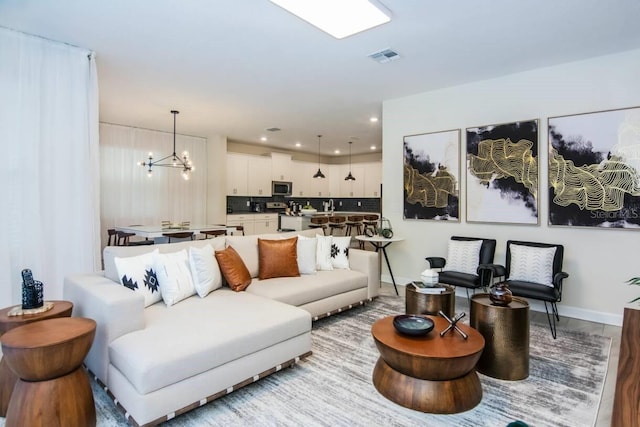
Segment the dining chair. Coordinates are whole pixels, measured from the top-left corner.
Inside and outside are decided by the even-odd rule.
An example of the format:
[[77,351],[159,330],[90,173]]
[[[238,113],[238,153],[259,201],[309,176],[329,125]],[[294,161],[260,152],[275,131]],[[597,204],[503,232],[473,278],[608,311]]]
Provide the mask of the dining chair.
[[171,233],[163,233],[163,236],[168,238],[168,243],[171,243],[172,239],[185,239],[189,238],[190,240],[194,240],[194,232],[175,232]]
[[226,235],[227,233],[226,229],[221,229],[223,230],[201,230],[200,233],[206,236],[201,240],[209,239],[210,237],[214,237]]
[[142,240],[131,241],[129,238],[135,236],[135,233],[130,233],[121,231],[117,231],[116,246],[134,246],[153,245],[155,241],[146,239]]
[[114,229],[109,229],[107,230],[108,238],[107,246],[116,246],[117,244],[117,231]]

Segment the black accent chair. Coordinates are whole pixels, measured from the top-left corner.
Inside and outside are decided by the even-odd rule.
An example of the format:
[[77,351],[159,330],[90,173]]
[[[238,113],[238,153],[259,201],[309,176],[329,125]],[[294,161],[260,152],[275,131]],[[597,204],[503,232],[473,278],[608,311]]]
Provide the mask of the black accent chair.
[[[502,276],[506,278],[506,282],[513,295],[526,298],[543,301],[545,305],[546,312],[551,332],[555,340],[557,335],[556,322],[559,318],[557,303],[561,301],[562,293],[562,280],[570,276],[567,273],[562,271],[563,257],[564,250],[563,245],[509,240],[507,243],[505,266],[495,264],[489,265],[481,265],[479,269],[484,269],[491,272],[494,276]],[[552,270],[550,276],[552,280],[551,286],[545,284],[521,280],[510,280],[512,260],[512,253],[511,246],[512,244],[537,248],[556,248],[552,265]],[[549,313],[548,304],[551,306],[551,314]]]
[[[450,270],[444,270],[446,263],[446,259],[441,257],[428,257],[424,258],[429,262],[431,268],[440,268],[438,281],[456,287],[460,286],[466,288],[467,297],[469,300],[469,289],[471,289],[486,288],[491,285],[492,277],[492,270],[488,269],[482,270],[478,269],[477,274],[470,274],[462,272]],[[489,239],[470,237],[452,236],[450,240],[463,241],[473,241],[482,240],[482,244],[480,250],[478,264],[484,265],[493,263],[496,245],[496,239]]]

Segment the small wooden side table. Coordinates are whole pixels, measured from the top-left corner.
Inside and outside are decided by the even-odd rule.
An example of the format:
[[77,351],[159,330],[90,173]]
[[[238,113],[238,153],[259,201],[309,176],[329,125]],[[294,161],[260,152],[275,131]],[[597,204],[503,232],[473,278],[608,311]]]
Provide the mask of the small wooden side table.
[[[0,336],[12,329],[34,322],[53,318],[70,317],[72,313],[73,305],[70,301],[51,301],[54,307],[45,312],[34,314],[29,314],[13,316],[7,315],[15,307],[8,307],[0,310]],[[5,417],[14,386],[18,378],[11,370],[6,363],[4,357],[0,361],[0,416]]]
[[3,335],[0,340],[6,362],[19,378],[14,388],[7,412],[5,426],[29,426],[38,427],[53,426],[86,427],[96,425],[96,416],[93,395],[88,376],[82,366],[83,361],[90,349],[95,335],[96,321],[86,318],[73,317],[43,320],[16,328]]
[[440,293],[419,293],[410,282],[405,288],[405,293],[406,297],[405,308],[406,314],[423,314],[437,316],[439,310],[441,310],[452,319],[455,315],[455,292],[453,287],[443,284],[438,284],[448,289]]
[[529,304],[525,299],[514,297],[508,306],[499,306],[492,303],[487,293],[480,293],[472,296],[470,306],[470,326],[474,328],[484,336],[486,342],[484,350],[476,367],[477,371],[491,377],[506,380],[521,380],[529,377]]

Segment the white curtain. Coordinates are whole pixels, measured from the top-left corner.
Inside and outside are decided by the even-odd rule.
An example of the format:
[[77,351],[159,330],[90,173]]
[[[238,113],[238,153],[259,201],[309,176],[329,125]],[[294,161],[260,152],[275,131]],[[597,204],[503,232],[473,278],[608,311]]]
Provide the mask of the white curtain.
[[70,274],[91,271],[99,267],[99,193],[98,96],[95,56],[87,50],[0,28],[0,141],[3,157],[0,172],[0,221],[3,231],[0,241],[0,307],[21,303],[21,270],[31,268],[35,279],[44,282],[45,300],[62,299],[63,278]]
[[[207,195],[206,191],[207,165],[206,138],[180,135],[176,135],[176,152],[179,156],[186,149],[195,168],[189,180],[183,180],[180,168],[153,167],[152,177],[148,177],[146,168],[139,166],[138,162],[147,160],[150,151],[157,160],[173,152],[173,133],[102,123],[100,127],[101,191],[101,218],[103,242],[104,247],[107,237],[106,230],[113,227],[139,224],[146,225],[160,224],[164,220],[175,222],[189,221],[193,224],[206,224]],[[167,110],[167,122],[174,119]],[[179,128],[179,115],[176,124]]]

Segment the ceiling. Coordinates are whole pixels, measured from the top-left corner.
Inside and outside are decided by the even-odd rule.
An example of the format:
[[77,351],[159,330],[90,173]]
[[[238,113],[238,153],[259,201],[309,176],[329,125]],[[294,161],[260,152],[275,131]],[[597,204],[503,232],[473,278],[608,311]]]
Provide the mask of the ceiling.
[[[314,153],[318,150],[317,134],[322,134],[322,155],[330,155],[336,148],[348,155],[348,140],[353,140],[353,154],[369,152],[373,144],[379,152],[382,140],[382,102],[388,99],[640,47],[639,0],[510,0],[474,1],[380,0],[392,14],[392,22],[338,41],[266,0],[0,0],[0,26],[87,48],[96,52],[100,95],[100,121],[170,131],[173,125],[170,109],[178,109],[177,133],[201,136],[225,135],[229,140]],[[402,58],[385,64],[375,62],[367,55],[386,48],[394,49]],[[381,119],[377,124],[368,121],[373,115]],[[265,130],[274,127],[282,129],[278,133]],[[260,136],[267,136],[267,142],[260,142]]]

